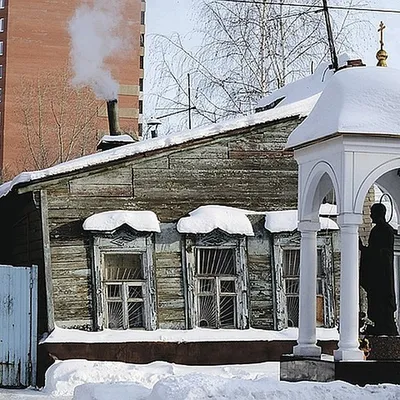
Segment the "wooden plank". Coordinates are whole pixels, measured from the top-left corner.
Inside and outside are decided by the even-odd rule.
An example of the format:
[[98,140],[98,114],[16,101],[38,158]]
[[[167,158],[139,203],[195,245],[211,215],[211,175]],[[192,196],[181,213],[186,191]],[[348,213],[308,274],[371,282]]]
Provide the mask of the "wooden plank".
[[179,159],[197,159],[201,158],[210,159],[228,159],[228,147],[226,139],[220,142],[212,144],[208,144],[191,149],[187,149],[183,151],[176,152],[170,155],[169,158],[172,166],[173,162]]
[[183,310],[185,305],[183,299],[172,299],[170,300],[166,300],[158,301],[158,308],[161,309],[178,309]]
[[160,268],[156,270],[156,275],[157,279],[162,278],[177,278],[182,279],[183,275],[182,268],[178,267],[180,268]]
[[273,170],[292,170],[297,171],[298,167],[296,161],[291,157],[286,157],[276,158],[269,156],[266,152],[261,152],[257,155],[250,155],[245,152],[236,152],[226,160],[212,160],[203,158],[195,159],[178,159],[172,162],[171,163],[171,169],[181,169],[194,170],[198,169],[205,170],[260,170],[266,171]]
[[139,171],[143,169],[168,169],[169,167],[169,160],[168,156],[162,156],[164,157],[150,158],[146,158],[138,160],[133,164],[133,171],[137,170]]
[[126,168],[116,168],[116,169],[79,178],[76,178],[69,181],[69,190],[72,195],[85,196],[110,197],[131,196],[133,195],[132,178],[133,180],[131,168],[124,167]]
[[93,185],[78,185],[71,182],[71,192],[75,195],[85,196],[108,197],[133,196],[133,189],[132,184],[128,184],[124,185],[122,184],[116,185],[118,184],[109,183]]
[[53,301],[54,297],[51,264],[50,241],[49,227],[48,210],[48,203],[47,192],[44,190],[40,190],[40,206],[42,226],[43,238],[44,269],[45,273],[46,297],[47,310],[48,322],[48,327],[49,331],[53,330],[55,325],[54,318],[54,305]]

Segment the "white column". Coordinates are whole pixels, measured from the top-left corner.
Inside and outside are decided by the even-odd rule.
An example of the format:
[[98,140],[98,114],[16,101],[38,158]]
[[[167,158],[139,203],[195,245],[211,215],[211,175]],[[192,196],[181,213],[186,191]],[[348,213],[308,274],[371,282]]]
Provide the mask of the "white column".
[[338,220],[341,231],[341,267],[340,290],[340,338],[338,348],[334,353],[335,360],[363,360],[363,353],[358,349],[359,345],[358,341],[359,335],[359,267],[358,244],[358,226],[361,221],[358,221],[358,216],[353,216],[353,221],[345,221],[344,216],[339,216]]
[[317,268],[317,232],[320,227],[319,222],[299,222],[298,227],[301,233],[300,264],[300,277],[299,300],[299,334],[297,344],[293,349],[293,354],[297,356],[306,357],[319,357],[321,354],[321,348],[316,345],[316,290]]

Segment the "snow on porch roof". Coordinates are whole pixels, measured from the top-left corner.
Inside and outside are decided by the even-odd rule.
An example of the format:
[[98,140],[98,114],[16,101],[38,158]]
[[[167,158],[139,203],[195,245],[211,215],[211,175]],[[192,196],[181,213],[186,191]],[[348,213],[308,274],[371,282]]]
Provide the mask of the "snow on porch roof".
[[189,213],[188,217],[181,218],[178,222],[177,229],[179,233],[191,233],[196,234],[212,232],[215,229],[220,229],[230,234],[237,234],[249,236],[254,236],[252,225],[246,214],[254,214],[254,212],[225,206],[213,205],[208,205],[206,206],[202,206]]
[[71,160],[43,170],[22,173],[17,176],[11,181],[5,183],[0,186],[0,197],[7,195],[16,185],[28,184],[31,182],[63,174],[81,170],[88,167],[92,167],[114,161],[120,160],[128,157],[185,143],[204,138],[216,136],[223,133],[264,123],[297,116],[302,117],[307,116],[315,105],[316,98],[314,97],[274,109],[246,116],[242,116],[237,118],[178,133],[149,140],[142,141],[86,156]]
[[[298,220],[298,210],[285,210],[283,211],[274,211],[265,213],[265,228],[272,233],[287,232],[291,232],[297,230]],[[320,230],[339,230],[338,224],[329,218],[325,217],[320,217]]]
[[400,136],[400,71],[392,68],[376,67],[356,67],[342,70],[336,73],[330,80],[309,116],[289,136],[286,146],[289,149],[303,146],[309,143],[338,134],[357,134],[390,135]]
[[[312,74],[303,78],[287,84],[281,88],[277,89],[267,96],[261,99],[255,109],[262,109],[265,107],[271,106],[276,103],[276,108],[293,103],[295,103],[301,100],[315,96],[315,99],[317,99],[326,86],[328,82],[334,74],[329,62],[325,62],[320,64]],[[344,67],[347,63],[347,61],[351,59],[350,55],[344,53],[339,56],[339,65]]]
[[92,215],[85,220],[83,224],[83,229],[89,231],[104,231],[108,232],[113,231],[125,224],[137,231],[144,232],[160,232],[160,223],[155,213],[151,211],[126,211],[119,210],[115,211],[108,211]]

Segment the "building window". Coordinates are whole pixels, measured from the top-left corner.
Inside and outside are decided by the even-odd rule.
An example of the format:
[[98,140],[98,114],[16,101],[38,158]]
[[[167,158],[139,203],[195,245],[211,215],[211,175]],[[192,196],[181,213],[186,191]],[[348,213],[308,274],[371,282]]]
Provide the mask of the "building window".
[[139,78],[139,91],[142,92],[143,92],[144,86],[144,80],[143,78]]
[[106,327],[110,329],[125,329],[144,328],[144,303],[143,294],[146,283],[144,279],[142,255],[133,253],[131,254],[123,254],[103,253],[104,276],[103,286],[105,291],[106,313]]
[[4,18],[0,18],[0,33],[3,32],[4,32],[5,28],[5,20]]
[[141,11],[141,25],[145,25],[145,11]]
[[5,0],[0,0],[0,9],[4,9],[5,7]]
[[140,123],[138,125],[138,134],[141,138],[143,135],[143,125],[144,124]]
[[143,100],[139,100],[139,114],[143,114]]
[[3,41],[0,41],[0,56],[3,55],[3,51],[4,43]]
[[[300,268],[300,232],[294,232],[290,234],[286,233],[276,233],[274,236],[274,243],[273,258],[275,262],[274,268],[275,282],[275,308],[277,311],[277,318],[276,323],[280,330],[288,326],[297,327],[299,322],[299,290]],[[317,237],[317,261],[316,304],[316,326],[333,327],[336,323],[334,309],[334,244],[338,240],[336,232],[319,233]]]
[[0,79],[4,78],[3,77],[3,66],[4,65],[0,64]]
[[105,328],[118,330],[127,329],[143,329],[152,330],[156,328],[155,298],[155,284],[153,266],[153,242],[151,233],[141,234],[128,228],[121,228],[112,234],[97,234],[94,238],[93,291],[95,302],[95,326],[99,329]]
[[196,248],[197,265],[195,279],[196,284],[197,316],[197,326],[209,328],[237,328],[237,319],[236,266],[236,256],[235,248],[228,248],[224,249],[214,248]]
[[191,327],[243,329],[248,327],[247,286],[247,279],[245,269],[245,239],[226,234],[218,229],[206,235],[198,235],[186,238],[186,262],[188,286],[195,289],[188,294],[188,311]]
[[140,66],[139,64],[140,69],[144,69],[144,56],[140,56]]
[[[285,249],[283,252],[283,275],[286,298],[286,302],[288,317],[288,325],[292,327],[298,327],[299,315],[299,289],[300,267],[300,249]],[[317,325],[322,326],[324,323],[324,313],[322,269],[322,252],[319,248],[317,255]]]
[[142,32],[140,35],[140,47],[144,47],[145,43],[145,36]]

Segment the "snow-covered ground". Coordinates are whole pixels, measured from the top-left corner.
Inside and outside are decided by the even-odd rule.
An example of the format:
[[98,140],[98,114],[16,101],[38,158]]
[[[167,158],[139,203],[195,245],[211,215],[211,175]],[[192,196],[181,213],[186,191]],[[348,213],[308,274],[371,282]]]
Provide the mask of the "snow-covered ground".
[[185,366],[161,362],[155,362],[147,365],[129,364],[114,362],[91,362],[84,360],[57,361],[47,372],[45,389],[38,391],[32,389],[20,390],[0,390],[0,400],[48,400],[52,399],[77,400],[196,400],[204,399],[277,400],[283,399],[287,400],[356,399],[371,400],[400,399],[400,385],[383,384],[379,385],[370,385],[363,388],[342,382],[320,383],[303,382],[295,383],[279,382],[279,363],[273,362],[245,365],[217,366]]

